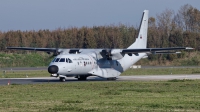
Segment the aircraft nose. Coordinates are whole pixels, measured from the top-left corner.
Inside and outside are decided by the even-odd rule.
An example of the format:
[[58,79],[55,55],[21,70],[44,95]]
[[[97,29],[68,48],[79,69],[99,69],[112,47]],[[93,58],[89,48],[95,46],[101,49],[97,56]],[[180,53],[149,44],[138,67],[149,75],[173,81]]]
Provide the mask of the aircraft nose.
[[54,65],[52,65],[48,67],[48,72],[52,74],[54,74],[58,72],[58,66]]

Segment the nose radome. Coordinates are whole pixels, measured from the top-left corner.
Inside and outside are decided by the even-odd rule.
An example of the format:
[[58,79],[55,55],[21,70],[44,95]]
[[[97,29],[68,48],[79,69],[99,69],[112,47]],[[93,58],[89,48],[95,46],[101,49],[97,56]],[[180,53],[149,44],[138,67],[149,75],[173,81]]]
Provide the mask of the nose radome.
[[48,67],[48,72],[52,74],[54,74],[58,72],[58,66],[54,65],[52,65]]

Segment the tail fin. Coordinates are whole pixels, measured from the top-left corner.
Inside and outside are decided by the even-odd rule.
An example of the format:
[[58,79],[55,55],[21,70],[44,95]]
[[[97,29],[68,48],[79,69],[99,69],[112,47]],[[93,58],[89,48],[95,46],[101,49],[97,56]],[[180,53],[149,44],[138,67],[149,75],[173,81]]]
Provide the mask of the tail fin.
[[148,23],[148,15],[149,11],[148,10],[144,10],[141,21],[140,26],[138,37],[137,37],[135,42],[130,46],[126,49],[142,48],[146,48],[147,46],[147,37]]

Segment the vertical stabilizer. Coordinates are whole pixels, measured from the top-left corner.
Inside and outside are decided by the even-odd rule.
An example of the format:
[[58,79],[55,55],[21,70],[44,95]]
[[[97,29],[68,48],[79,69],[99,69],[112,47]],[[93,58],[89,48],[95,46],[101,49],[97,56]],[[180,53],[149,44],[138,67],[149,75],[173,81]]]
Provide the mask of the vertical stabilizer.
[[149,11],[148,10],[144,10],[140,24],[138,37],[137,37],[135,42],[130,46],[126,49],[142,48],[146,48],[147,46],[147,37],[148,23],[148,15]]

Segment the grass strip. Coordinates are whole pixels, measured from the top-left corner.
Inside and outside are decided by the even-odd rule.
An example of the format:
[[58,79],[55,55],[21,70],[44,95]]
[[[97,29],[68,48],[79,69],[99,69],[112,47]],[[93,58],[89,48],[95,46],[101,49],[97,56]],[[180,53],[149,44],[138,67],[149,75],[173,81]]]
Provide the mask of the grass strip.
[[166,75],[181,74],[200,74],[200,69],[198,68],[139,68],[137,69],[129,69],[121,74],[122,75],[126,76],[129,75]]
[[50,83],[43,84],[25,85],[20,85],[12,84],[9,86],[0,86],[0,112],[15,111],[21,111],[19,112],[28,111],[67,111],[71,112],[77,111],[82,112],[95,111],[100,112],[104,111],[109,112],[117,111],[115,112],[128,111],[191,111],[200,111],[200,80],[171,80],[167,81],[105,81],[97,82],[99,81],[89,82],[63,83],[58,83],[54,84]]
[[18,71],[8,70],[9,71],[4,72],[6,71],[1,71],[1,78],[23,78],[30,77],[28,78],[33,77],[49,77],[50,75],[47,70],[31,70],[33,71],[29,70],[31,71],[26,70],[22,71]]

